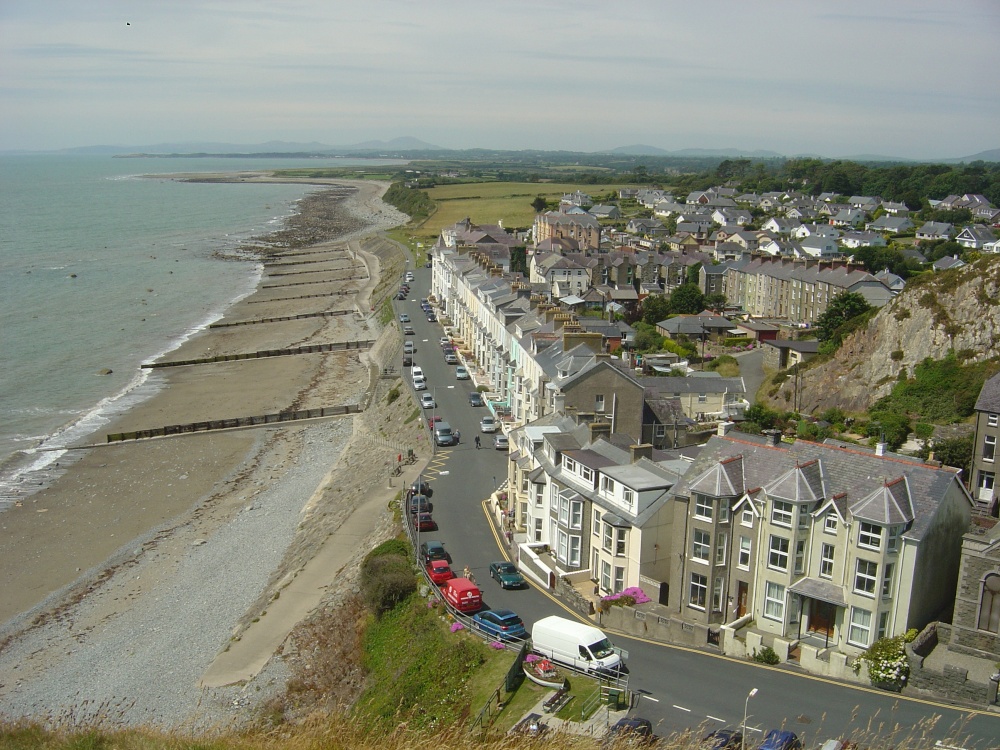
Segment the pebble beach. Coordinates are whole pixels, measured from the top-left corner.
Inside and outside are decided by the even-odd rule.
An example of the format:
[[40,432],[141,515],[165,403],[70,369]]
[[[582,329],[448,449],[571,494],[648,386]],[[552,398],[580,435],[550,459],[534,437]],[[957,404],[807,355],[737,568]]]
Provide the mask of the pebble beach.
[[[351,584],[344,572],[364,550],[393,533],[392,518],[381,497],[372,498],[372,466],[403,446],[419,444],[419,423],[398,428],[391,441],[373,439],[381,365],[394,361],[401,341],[393,326],[383,330],[372,310],[405,264],[403,250],[377,234],[408,219],[380,200],[387,184],[339,181],[303,201],[300,213],[260,245],[269,252],[258,289],[228,310],[221,323],[196,334],[160,362],[206,360],[223,355],[333,343],[375,341],[361,349],[159,368],[157,393],[72,450],[64,472],[47,486],[3,514],[0,553],[4,596],[0,598],[0,716],[52,724],[94,724],[200,730],[237,726],[285,684],[286,668],[268,652],[237,656],[255,664],[238,680],[213,664],[240,642],[272,610],[271,628],[279,644],[309,606],[309,596],[293,610],[276,596],[297,577],[314,585],[317,600]],[[343,405],[362,407],[362,414],[108,443],[99,442],[104,435],[178,424]],[[366,524],[352,527],[351,556],[320,580],[304,573],[323,546],[363,506]],[[270,179],[263,173],[236,179]]]

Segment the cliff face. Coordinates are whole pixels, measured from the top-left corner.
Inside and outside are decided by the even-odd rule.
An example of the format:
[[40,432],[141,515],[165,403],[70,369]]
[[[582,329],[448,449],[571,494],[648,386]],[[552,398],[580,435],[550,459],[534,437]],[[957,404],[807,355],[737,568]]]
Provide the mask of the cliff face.
[[[903,369],[912,376],[914,366],[927,358],[940,359],[953,349],[963,361],[976,362],[1000,356],[1000,257],[990,255],[959,269],[923,276],[911,281],[905,290],[870,320],[868,326],[851,334],[831,359],[802,372],[799,378],[799,408],[803,414],[817,414],[833,406],[848,412],[867,410],[875,401],[889,393]],[[795,378],[789,378],[770,401],[770,406],[786,410],[794,401]]]

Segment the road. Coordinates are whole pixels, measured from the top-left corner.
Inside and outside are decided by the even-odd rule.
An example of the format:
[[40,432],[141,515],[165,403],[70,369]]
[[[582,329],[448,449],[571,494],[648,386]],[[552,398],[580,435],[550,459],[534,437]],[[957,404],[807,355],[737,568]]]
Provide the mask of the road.
[[[784,726],[813,742],[853,733],[891,737],[895,727],[902,727],[893,744],[914,732],[946,743],[940,747],[1000,747],[1000,716],[970,713],[949,706],[814,677],[787,667],[772,668],[703,651],[639,640],[612,633],[612,641],[629,651],[630,688],[640,696],[634,712],[658,724],[657,733],[741,725],[749,691],[756,686],[758,693],[748,701],[748,740],[751,744],[767,729]],[[424,475],[433,489],[434,515],[440,530],[423,534],[422,538],[443,540],[453,559],[453,567],[460,571],[467,564],[479,582],[488,607],[513,609],[529,625],[547,615],[575,616],[546,592],[536,588],[507,592],[488,577],[489,562],[502,558],[501,546],[484,512],[483,501],[506,476],[507,453],[492,449],[492,436],[482,435],[483,448],[477,451],[473,443],[481,416],[489,413],[485,407],[473,408],[467,403],[472,381],[456,381],[453,366],[445,364],[439,343],[443,327],[427,322],[418,304],[429,288],[430,270],[417,269],[409,300],[395,302],[397,313],[407,312],[416,333],[414,362],[422,367],[439,406],[434,411],[463,434],[460,446],[439,448]]]

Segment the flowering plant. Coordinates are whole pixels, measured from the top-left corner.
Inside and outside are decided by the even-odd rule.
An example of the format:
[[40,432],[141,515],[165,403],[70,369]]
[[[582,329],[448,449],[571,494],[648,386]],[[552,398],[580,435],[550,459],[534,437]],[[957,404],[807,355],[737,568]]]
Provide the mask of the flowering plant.
[[641,588],[636,586],[627,588],[622,591],[603,597],[601,601],[607,601],[612,602],[628,598],[632,600],[634,604],[640,604],[647,603],[652,601],[644,592]]
[[529,663],[537,661],[541,659],[540,655],[530,653],[525,657],[524,661]]
[[450,632],[454,633],[464,629],[464,625],[460,622],[456,621],[450,627]]
[[504,649],[504,645],[502,642],[498,641],[494,641],[489,644],[491,648],[498,650],[502,650]]
[[862,663],[867,663],[870,681],[873,685],[891,687],[898,690],[904,686],[909,676],[909,663],[905,650],[905,637],[900,635],[895,637],[878,639],[872,646],[855,660],[853,667],[856,674],[860,672]]

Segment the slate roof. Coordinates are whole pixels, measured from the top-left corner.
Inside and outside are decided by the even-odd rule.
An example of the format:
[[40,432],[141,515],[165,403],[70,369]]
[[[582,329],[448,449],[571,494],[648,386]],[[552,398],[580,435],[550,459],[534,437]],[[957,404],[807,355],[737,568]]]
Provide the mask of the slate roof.
[[[904,536],[916,540],[923,538],[941,502],[956,486],[964,493],[957,470],[949,467],[936,467],[896,454],[876,455],[874,451],[842,444],[820,443],[798,440],[792,444],[771,445],[754,436],[732,433],[726,436],[712,436],[673,493],[685,497],[694,491],[723,496],[739,496],[749,488],[764,487],[809,461],[818,460],[821,464],[827,502],[841,498],[850,510],[870,519],[903,519],[912,514],[912,524]],[[733,474],[737,466],[741,470],[738,478]]]
[[975,405],[975,410],[979,412],[1000,413],[1000,374],[997,374],[985,382],[981,390]]

